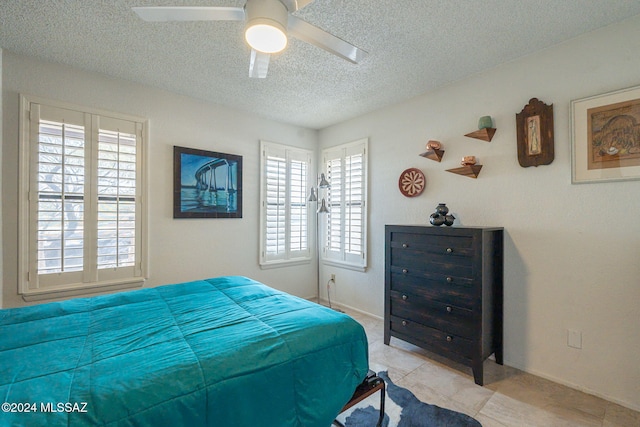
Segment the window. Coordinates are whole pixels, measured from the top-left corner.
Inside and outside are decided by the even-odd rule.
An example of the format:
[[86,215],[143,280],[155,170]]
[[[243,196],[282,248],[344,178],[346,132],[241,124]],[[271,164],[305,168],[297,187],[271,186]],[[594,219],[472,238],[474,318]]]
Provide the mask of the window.
[[323,160],[327,178],[331,186],[326,192],[326,199],[328,211],[323,221],[323,246],[322,251],[325,262],[363,270],[367,266],[366,249],[366,235],[367,161],[367,138],[355,142],[323,150]]
[[309,236],[310,212],[307,201],[307,193],[311,185],[309,174],[312,156],[310,151],[262,141],[261,146],[262,159],[261,166],[261,244],[260,264],[263,268],[299,262],[308,262],[310,258],[310,241]]
[[145,238],[145,214],[142,201],[144,192],[143,171],[143,135],[146,126],[141,119],[87,111],[81,107],[61,105],[53,102],[22,97],[20,197],[20,259],[21,271],[20,290],[23,295],[34,299],[73,294],[89,288],[116,288],[142,284],[146,273]]

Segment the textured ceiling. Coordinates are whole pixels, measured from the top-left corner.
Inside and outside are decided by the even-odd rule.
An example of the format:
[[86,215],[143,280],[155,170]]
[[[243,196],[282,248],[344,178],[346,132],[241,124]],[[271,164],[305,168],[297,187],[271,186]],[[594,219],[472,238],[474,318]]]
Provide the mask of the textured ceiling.
[[356,65],[293,38],[285,51],[272,57],[267,79],[249,79],[248,72],[250,50],[243,39],[243,24],[239,22],[205,22],[149,23],[141,21],[131,10],[131,6],[172,5],[207,6],[243,6],[243,0],[0,0],[0,48],[165,89],[283,122],[318,129],[433,90],[446,84],[601,27],[640,13],[639,0],[316,0],[295,14],[369,52],[364,61]]

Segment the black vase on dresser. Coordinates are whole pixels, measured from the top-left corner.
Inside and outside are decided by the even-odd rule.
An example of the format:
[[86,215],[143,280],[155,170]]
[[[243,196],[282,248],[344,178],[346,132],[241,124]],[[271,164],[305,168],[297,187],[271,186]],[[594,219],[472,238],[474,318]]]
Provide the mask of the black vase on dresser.
[[477,384],[483,385],[483,362],[493,353],[497,363],[503,364],[503,228],[493,227],[448,227],[387,225],[385,231],[385,295],[384,342],[388,345],[392,336],[403,340],[472,368],[474,379]]

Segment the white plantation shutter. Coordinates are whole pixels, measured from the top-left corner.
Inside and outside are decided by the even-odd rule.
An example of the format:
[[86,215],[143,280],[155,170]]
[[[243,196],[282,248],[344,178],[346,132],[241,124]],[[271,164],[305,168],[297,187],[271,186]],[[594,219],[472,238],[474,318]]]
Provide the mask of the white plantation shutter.
[[290,162],[290,221],[291,225],[290,236],[290,251],[293,253],[307,253],[309,248],[308,241],[308,222],[307,194],[309,179],[309,162],[304,160],[299,160],[292,158]]
[[364,171],[363,166],[363,153],[345,156],[345,252],[348,254],[362,255],[364,251],[363,244],[364,200],[363,175]]
[[366,268],[366,262],[366,163],[367,139],[327,149],[323,152],[324,166],[331,186],[327,191],[327,204],[329,212],[324,221],[324,239],[323,256],[326,261],[357,268]]
[[286,159],[281,157],[273,156],[267,156],[265,161],[266,187],[266,254],[269,259],[283,259],[286,255],[286,191]]
[[305,261],[310,259],[309,237],[309,223],[310,211],[306,200],[310,182],[309,172],[311,159],[311,155],[309,151],[262,141],[261,146],[262,157],[261,168],[262,185],[261,222],[261,247],[260,262],[262,266],[279,265],[292,262]]
[[331,185],[330,189],[327,192],[327,204],[329,212],[327,214],[327,248],[330,252],[337,253],[341,252],[343,245],[344,233],[342,225],[343,185],[344,178],[343,173],[342,160],[340,152],[335,152],[334,157],[326,161],[327,178]]
[[126,118],[115,118],[55,105],[51,102],[35,102],[23,97],[22,108],[29,113],[22,127],[21,147],[22,151],[20,209],[20,264],[24,274],[20,285],[21,293],[33,296],[96,286],[107,287],[142,282],[145,270],[142,241],[143,219],[141,203],[142,187],[142,143],[143,123]]
[[98,142],[98,220],[97,224],[98,234],[97,238],[98,254],[97,263],[99,269],[108,268],[129,267],[135,265],[136,219],[136,139],[135,134],[125,133],[100,129]]
[[47,274],[82,271],[84,264],[84,232],[85,188],[84,176],[85,156],[84,126],[41,120],[38,124],[37,167],[37,202],[33,204],[37,215],[36,241],[37,253],[37,269],[40,274]]

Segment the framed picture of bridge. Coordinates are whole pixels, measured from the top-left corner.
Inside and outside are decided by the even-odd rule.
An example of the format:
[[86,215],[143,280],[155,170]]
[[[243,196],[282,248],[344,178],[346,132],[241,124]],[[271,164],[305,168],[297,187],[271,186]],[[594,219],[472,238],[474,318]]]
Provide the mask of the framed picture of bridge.
[[242,218],[242,156],[183,147],[174,146],[174,218]]

